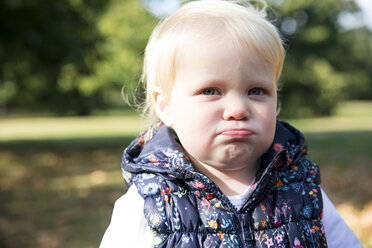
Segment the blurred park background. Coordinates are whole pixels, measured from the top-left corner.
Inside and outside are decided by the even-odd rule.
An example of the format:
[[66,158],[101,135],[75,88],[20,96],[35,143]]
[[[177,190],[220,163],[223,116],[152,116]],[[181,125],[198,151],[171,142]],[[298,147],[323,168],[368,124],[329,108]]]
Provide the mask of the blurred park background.
[[[174,0],[1,0],[0,6],[0,247],[98,247],[103,234],[109,223],[114,202],[126,191],[120,170],[120,162],[123,149],[144,128],[137,112],[129,108],[122,98],[122,88],[130,101],[143,98],[143,88],[138,84],[141,71],[143,51],[151,31],[160,19],[179,7],[179,2]],[[281,31],[286,42],[287,57],[281,81],[281,118],[290,122],[304,132],[310,147],[310,157],[320,165],[322,174],[322,185],[339,211],[366,247],[372,247],[372,20],[372,1],[365,0],[270,0],[269,18]]]

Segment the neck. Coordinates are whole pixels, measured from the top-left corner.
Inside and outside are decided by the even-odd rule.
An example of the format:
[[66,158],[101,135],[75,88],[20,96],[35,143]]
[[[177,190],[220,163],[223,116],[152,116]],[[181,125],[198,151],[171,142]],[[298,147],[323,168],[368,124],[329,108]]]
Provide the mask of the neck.
[[250,185],[255,178],[257,172],[259,168],[259,162],[257,161],[251,166],[245,166],[239,169],[231,170],[226,170],[217,168],[198,162],[193,161],[195,168],[204,174],[216,184],[226,196],[230,196],[243,194]]

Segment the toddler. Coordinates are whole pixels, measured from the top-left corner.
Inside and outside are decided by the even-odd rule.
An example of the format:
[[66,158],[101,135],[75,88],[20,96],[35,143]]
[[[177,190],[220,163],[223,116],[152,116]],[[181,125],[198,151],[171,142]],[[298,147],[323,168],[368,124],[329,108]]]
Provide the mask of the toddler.
[[150,116],[158,118],[150,128],[134,140],[125,150],[122,162],[123,175],[129,188],[127,193],[116,202],[111,223],[104,236],[101,247],[308,247],[336,247],[361,247],[361,244],[339,215],[332,204],[319,186],[320,178],[318,166],[306,157],[306,145],[303,135],[290,125],[277,119],[277,83],[280,76],[285,54],[280,36],[274,26],[266,20],[264,10],[259,10],[248,4],[243,5],[232,1],[206,0],[187,3],[174,14],[160,23],[155,29],[146,48],[144,66],[144,79],[147,91],[146,110]]

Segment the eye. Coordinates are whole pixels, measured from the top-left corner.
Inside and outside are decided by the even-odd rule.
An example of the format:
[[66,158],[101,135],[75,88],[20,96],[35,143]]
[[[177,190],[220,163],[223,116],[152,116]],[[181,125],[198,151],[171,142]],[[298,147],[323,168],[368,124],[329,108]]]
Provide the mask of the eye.
[[217,89],[213,88],[208,88],[203,90],[200,92],[204,95],[218,95],[219,93],[219,91]]
[[248,91],[248,95],[260,95],[264,94],[264,90],[259,88],[254,88]]

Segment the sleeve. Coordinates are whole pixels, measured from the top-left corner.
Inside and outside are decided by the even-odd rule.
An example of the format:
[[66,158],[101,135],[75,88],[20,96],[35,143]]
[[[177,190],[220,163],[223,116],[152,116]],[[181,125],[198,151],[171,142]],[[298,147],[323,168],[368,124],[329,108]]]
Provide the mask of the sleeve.
[[114,207],[110,224],[106,231],[100,244],[100,248],[122,248],[129,247],[148,248],[152,247],[152,235],[149,227],[143,213],[144,201],[142,197],[138,193],[134,185],[128,189],[127,193],[117,200]]
[[354,233],[345,222],[332,203],[322,188],[323,207],[324,211],[322,220],[327,240],[328,248],[338,248],[342,247],[353,248],[363,248],[363,246]]

